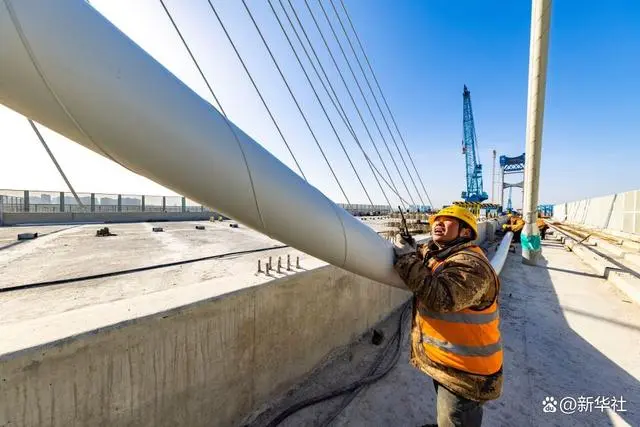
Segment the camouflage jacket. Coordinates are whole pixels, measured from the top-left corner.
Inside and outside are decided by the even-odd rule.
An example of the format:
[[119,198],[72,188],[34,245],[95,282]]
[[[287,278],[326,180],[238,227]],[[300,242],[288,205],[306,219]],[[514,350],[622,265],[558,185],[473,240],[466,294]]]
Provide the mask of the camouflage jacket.
[[[472,307],[482,309],[488,307],[497,296],[498,291],[494,285],[491,265],[461,251],[473,245],[472,243],[464,243],[441,249],[432,243],[418,247],[417,253],[406,255],[398,259],[395,265],[396,270],[414,295],[414,307],[412,329],[411,363],[419,369],[455,393],[468,399],[482,402],[499,398],[501,393],[503,378],[502,369],[496,373],[488,376],[469,373],[438,364],[427,357],[419,343],[420,332],[416,325],[416,301],[420,302],[430,310],[437,312],[452,312]],[[445,260],[434,276],[430,270],[434,262]]]

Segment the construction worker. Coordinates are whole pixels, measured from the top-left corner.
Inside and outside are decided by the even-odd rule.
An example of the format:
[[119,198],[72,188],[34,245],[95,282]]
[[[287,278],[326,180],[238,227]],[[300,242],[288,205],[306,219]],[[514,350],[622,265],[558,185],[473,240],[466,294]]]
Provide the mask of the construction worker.
[[500,285],[498,277],[481,249],[472,242],[479,233],[476,218],[466,209],[455,205],[444,208],[430,218],[431,230],[431,241],[418,247],[413,243],[408,243],[398,234],[395,240],[396,270],[414,296],[411,344],[411,363],[422,372],[432,377],[436,389],[437,427],[465,426],[473,427],[482,425],[483,403],[500,397],[503,380],[502,368],[503,356],[499,326],[498,298]]
[[506,231],[512,231],[514,234],[513,240],[517,242],[520,241],[520,237],[523,227],[524,229],[525,221],[517,214],[508,214],[508,219],[507,223],[503,225],[503,229],[506,233]]
[[546,223],[544,219],[544,217],[539,216],[536,221],[536,224],[539,229],[540,235],[541,240],[544,240],[546,235],[546,231],[547,231],[549,227]]

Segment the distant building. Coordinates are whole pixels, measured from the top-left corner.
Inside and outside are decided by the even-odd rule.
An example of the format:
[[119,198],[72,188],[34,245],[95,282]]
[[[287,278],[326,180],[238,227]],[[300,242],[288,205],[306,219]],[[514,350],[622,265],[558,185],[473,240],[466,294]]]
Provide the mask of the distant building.
[[117,205],[117,199],[115,199],[108,197],[103,197],[99,199],[99,204],[102,205]]
[[122,205],[132,206],[140,206],[141,204],[141,198],[122,197],[121,201]]

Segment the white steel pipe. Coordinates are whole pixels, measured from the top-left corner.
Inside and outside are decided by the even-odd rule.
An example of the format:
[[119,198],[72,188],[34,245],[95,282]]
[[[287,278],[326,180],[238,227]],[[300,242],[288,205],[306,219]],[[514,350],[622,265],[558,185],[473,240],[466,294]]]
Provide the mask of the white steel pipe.
[[185,85],[83,0],[50,1],[30,0],[4,0],[0,5],[0,102],[8,107],[137,173],[239,221],[276,239],[339,267],[386,284],[404,288],[404,284],[392,268],[393,254],[391,244],[304,181]]
[[507,232],[502,239],[500,244],[490,262],[496,273],[498,275],[500,274],[505,263],[508,255],[512,240],[513,236],[513,232]]
[[523,217],[525,224],[521,236],[523,262],[527,264],[535,264],[541,249],[539,231],[536,225],[542,140],[544,108],[548,54],[549,32],[552,0],[532,0],[532,11],[529,68],[525,164],[525,175],[523,195]]

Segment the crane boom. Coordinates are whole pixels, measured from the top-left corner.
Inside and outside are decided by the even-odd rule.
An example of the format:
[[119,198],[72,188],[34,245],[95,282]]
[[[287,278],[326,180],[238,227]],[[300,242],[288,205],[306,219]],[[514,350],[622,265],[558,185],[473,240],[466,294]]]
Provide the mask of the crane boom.
[[482,165],[480,164],[477,152],[477,139],[474,122],[470,93],[466,85],[464,85],[463,96],[463,154],[465,154],[466,166],[466,191],[462,192],[462,198],[467,202],[481,202],[488,199],[487,193],[483,191],[482,174]]

